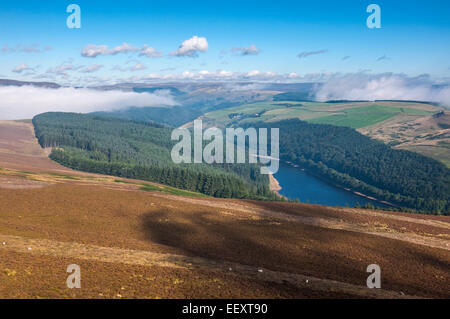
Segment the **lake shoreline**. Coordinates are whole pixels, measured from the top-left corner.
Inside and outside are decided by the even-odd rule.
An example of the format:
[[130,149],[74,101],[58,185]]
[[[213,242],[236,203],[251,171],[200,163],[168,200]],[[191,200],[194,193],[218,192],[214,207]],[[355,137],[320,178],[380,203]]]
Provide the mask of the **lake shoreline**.
[[270,186],[270,190],[275,192],[279,192],[282,188],[279,183],[277,179],[272,175],[274,174],[269,174]]
[[269,174],[269,185],[270,191],[271,191],[275,193],[279,196],[288,200],[289,200],[287,197],[279,193],[282,189],[282,188],[279,182],[273,175],[274,174]]
[[[309,175],[329,185],[345,191],[357,196],[388,206],[395,208],[402,208],[390,202],[389,202],[381,200],[375,197],[368,195],[362,193],[347,187],[337,184],[334,182],[319,175],[309,171],[309,170],[297,164],[287,161],[283,161],[285,164],[295,169],[297,169],[303,171],[304,173]],[[280,190],[282,189],[280,184]]]

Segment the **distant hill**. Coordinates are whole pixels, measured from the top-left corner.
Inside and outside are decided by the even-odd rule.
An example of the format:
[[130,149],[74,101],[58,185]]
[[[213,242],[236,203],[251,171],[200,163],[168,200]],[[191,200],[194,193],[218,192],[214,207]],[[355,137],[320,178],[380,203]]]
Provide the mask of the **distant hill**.
[[143,122],[156,122],[165,124],[173,127],[177,127],[193,120],[203,114],[201,110],[197,109],[188,108],[180,106],[176,106],[172,107],[131,107],[127,109],[111,112],[96,112],[92,114],[98,115]]
[[311,92],[314,90],[318,89],[323,84],[319,83],[312,82],[308,83],[269,83],[265,85],[266,89],[269,90],[277,91],[292,92]]
[[138,93],[143,93],[145,92],[150,93],[154,93],[158,91],[169,91],[172,96],[179,96],[187,93],[181,91],[177,88],[169,86],[160,86],[162,87],[143,88],[138,88],[140,87],[133,88],[134,91]]
[[31,82],[19,81],[7,79],[0,79],[0,86],[32,86],[50,88],[59,88],[62,87],[58,84],[51,82]]
[[273,99],[275,101],[313,101],[313,97],[311,92],[309,91],[306,91],[302,92],[288,92],[279,94],[274,96]]

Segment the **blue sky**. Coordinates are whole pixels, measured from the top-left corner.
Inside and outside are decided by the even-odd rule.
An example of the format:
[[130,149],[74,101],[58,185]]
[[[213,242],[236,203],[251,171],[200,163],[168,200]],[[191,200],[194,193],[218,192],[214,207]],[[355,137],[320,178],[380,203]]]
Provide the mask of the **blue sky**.
[[[24,80],[49,80],[74,84],[87,85],[145,79],[213,78],[222,76],[239,78],[274,79],[306,80],[308,74],[351,73],[364,71],[373,73],[392,72],[415,76],[426,73],[435,78],[448,78],[450,74],[450,0],[411,1],[358,1],[354,0],[334,1],[266,1],[262,0],[192,1],[60,1],[30,1],[0,2],[0,77]],[[195,36],[206,39],[207,46],[198,51],[189,51],[194,57],[174,54],[183,42]],[[366,25],[366,6],[376,2],[381,8],[382,29],[369,29]],[[124,43],[132,49],[124,53],[98,55],[94,58],[82,56],[82,52],[88,45],[103,46],[105,53]],[[68,29],[66,7],[73,2],[81,7],[82,29]],[[154,48],[158,58],[140,55],[143,45]],[[303,52],[308,52],[302,59],[298,55]]]

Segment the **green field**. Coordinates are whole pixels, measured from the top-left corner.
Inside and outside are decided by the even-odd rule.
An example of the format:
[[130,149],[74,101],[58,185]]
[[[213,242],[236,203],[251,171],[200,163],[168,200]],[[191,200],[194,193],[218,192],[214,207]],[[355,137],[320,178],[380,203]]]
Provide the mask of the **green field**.
[[306,119],[313,118],[320,116],[328,116],[337,113],[325,109],[330,106],[326,103],[309,102],[281,101],[283,102],[266,101],[252,104],[246,104],[238,106],[207,113],[205,117],[212,120],[219,126],[226,126],[232,124],[264,121],[276,121],[285,119],[296,118]]
[[330,124],[340,126],[346,126],[357,129],[373,125],[387,120],[400,114],[421,116],[425,116],[433,114],[429,105],[421,109],[420,106],[405,102],[378,103],[360,102],[338,103],[303,102],[285,101],[279,102],[267,101],[252,104],[248,104],[207,113],[205,117],[213,122],[218,126],[225,126],[242,124],[261,121],[266,122],[297,118],[313,123],[324,124]]
[[430,112],[414,109],[401,108],[379,105],[370,105],[372,106],[358,107],[343,111],[339,114],[311,119],[307,122],[319,124],[329,124],[339,126],[345,126],[357,129],[373,125],[387,120],[401,113],[404,113],[414,115],[430,115]]

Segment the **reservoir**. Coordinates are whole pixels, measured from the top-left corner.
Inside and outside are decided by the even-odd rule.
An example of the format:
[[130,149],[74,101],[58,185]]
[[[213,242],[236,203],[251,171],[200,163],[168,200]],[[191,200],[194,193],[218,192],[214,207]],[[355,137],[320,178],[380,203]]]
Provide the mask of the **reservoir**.
[[282,189],[278,192],[282,195],[293,200],[298,199],[303,203],[317,204],[330,206],[355,207],[358,202],[362,206],[368,203],[372,204],[376,207],[387,207],[387,206],[379,202],[374,201],[337,187],[303,171],[301,168],[296,168],[286,164],[281,163],[278,172],[274,176],[278,181]]

